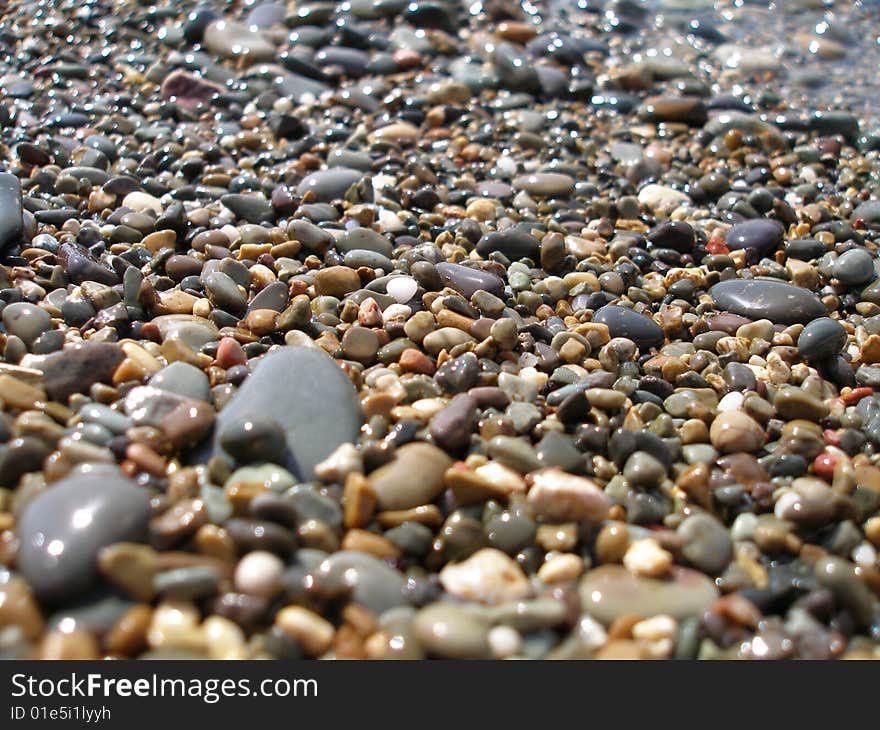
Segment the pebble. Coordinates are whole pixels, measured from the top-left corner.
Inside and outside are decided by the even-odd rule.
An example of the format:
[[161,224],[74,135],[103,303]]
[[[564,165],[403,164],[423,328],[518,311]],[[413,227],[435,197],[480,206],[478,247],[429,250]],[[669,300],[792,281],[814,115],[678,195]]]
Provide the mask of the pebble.
[[528,493],[528,501],[536,514],[551,519],[572,519],[580,521],[601,522],[607,516],[610,505],[608,499],[597,485],[589,479],[572,475],[557,468],[549,468],[531,473],[532,486]]
[[490,625],[487,620],[461,606],[449,603],[433,603],[421,609],[413,620],[413,629],[418,640],[429,654],[448,659],[489,659],[491,651],[489,637]]
[[660,615],[667,615],[679,620],[700,615],[711,606],[718,597],[718,592],[712,580],[697,571],[676,567],[668,579],[661,579],[635,576],[621,566],[603,565],[589,571],[581,579],[578,589],[585,611],[606,626],[610,626],[614,621],[622,616],[634,614],[647,618]]
[[[392,461],[369,474],[369,482],[376,495],[381,508],[387,510],[406,510],[431,502],[443,489],[443,475],[453,462],[442,450],[429,444],[416,442],[402,445],[396,452]],[[420,478],[414,481],[411,476],[415,469]]]
[[3,171],[0,175],[0,220],[0,253],[4,253],[21,242],[24,228],[22,209],[22,194],[20,180],[14,175]]
[[530,594],[531,587],[527,577],[518,564],[504,553],[494,548],[485,548],[478,551],[462,562],[447,564],[439,574],[440,583],[448,593],[460,599],[491,604],[499,604],[524,598]]
[[821,317],[810,322],[803,329],[797,339],[797,348],[802,357],[811,362],[820,362],[834,356],[840,352],[846,344],[847,338],[846,332],[842,325],[837,321],[828,317]]
[[94,467],[81,474],[73,475],[52,485],[30,502],[21,517],[18,532],[21,543],[17,560],[19,568],[40,600],[54,603],[76,597],[91,587],[97,578],[97,555],[101,548],[120,541],[138,541],[146,535],[147,522],[151,512],[148,494],[112,467]]
[[852,249],[840,255],[834,263],[833,272],[836,279],[845,286],[859,286],[867,283],[876,277],[876,272],[874,266],[875,257],[863,249]]
[[719,283],[709,290],[717,308],[752,319],[767,319],[774,323],[780,324],[807,323],[817,318],[827,316],[827,310],[820,300],[811,292],[782,282],[770,280],[732,280]]
[[220,436],[228,424],[244,417],[273,419],[286,433],[287,453],[283,465],[295,474],[309,479],[315,466],[343,443],[355,441],[363,418],[353,385],[330,357],[309,348],[287,347],[266,355],[235,396],[218,415],[214,448],[220,450]]
[[726,411],[718,414],[712,422],[710,429],[710,437],[712,445],[721,453],[752,452],[762,447],[765,441],[764,431],[756,421],[741,411]]
[[635,342],[638,347],[643,350],[662,346],[664,339],[662,328],[650,318],[625,307],[614,305],[608,305],[597,310],[593,317],[593,322],[606,325],[612,337],[622,337]]

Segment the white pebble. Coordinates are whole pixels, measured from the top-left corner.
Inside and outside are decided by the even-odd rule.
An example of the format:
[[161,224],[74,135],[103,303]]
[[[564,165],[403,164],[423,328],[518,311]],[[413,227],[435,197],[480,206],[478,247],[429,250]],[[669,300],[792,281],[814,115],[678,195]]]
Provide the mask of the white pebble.
[[728,393],[718,402],[717,409],[718,412],[727,411],[733,411],[740,410],[745,397],[741,392],[733,391]]
[[639,576],[656,578],[667,574],[673,563],[672,555],[667,551],[653,538],[643,538],[632,543],[627,550],[623,559],[624,566],[632,573]]
[[236,589],[243,593],[270,597],[276,593],[279,585],[280,578],[284,571],[284,563],[275,555],[266,551],[253,551],[244,556],[237,565],[234,578]]
[[413,298],[417,292],[418,286],[417,282],[412,278],[408,276],[398,276],[390,278],[386,285],[386,292],[400,304],[404,304]]
[[406,322],[412,314],[412,308],[405,304],[395,303],[388,306],[382,313],[383,322],[386,323],[393,321]]
[[578,634],[582,643],[590,650],[595,650],[603,646],[607,640],[607,634],[605,629],[601,623],[588,614],[583,614],[577,623]]
[[863,542],[852,550],[852,560],[857,564],[864,567],[869,567],[874,566],[877,560],[877,553],[875,548],[868,542]]
[[774,506],[774,514],[778,519],[785,520],[792,511],[799,511],[801,499],[800,495],[793,491],[786,491],[779,496]]
[[488,640],[492,654],[495,659],[504,659],[517,655],[521,649],[522,643],[522,639],[519,633],[514,628],[507,626],[496,626],[491,629],[488,634]]

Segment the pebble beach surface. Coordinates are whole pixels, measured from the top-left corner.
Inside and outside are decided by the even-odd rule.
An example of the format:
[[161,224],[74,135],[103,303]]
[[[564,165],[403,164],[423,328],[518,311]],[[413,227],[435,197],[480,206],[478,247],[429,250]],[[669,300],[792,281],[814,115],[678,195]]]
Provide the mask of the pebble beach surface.
[[880,120],[877,115],[880,8],[875,2],[724,0],[373,0],[231,3],[9,0],[0,23],[0,658],[651,658],[880,658]]

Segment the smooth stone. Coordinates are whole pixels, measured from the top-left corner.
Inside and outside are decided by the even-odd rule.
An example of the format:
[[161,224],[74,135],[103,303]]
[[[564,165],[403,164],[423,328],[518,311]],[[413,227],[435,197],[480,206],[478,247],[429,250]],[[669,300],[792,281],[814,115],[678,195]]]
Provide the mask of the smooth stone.
[[635,576],[620,565],[603,565],[588,572],[580,581],[579,591],[584,611],[605,625],[609,625],[622,616],[632,614],[649,617],[665,614],[679,620],[700,615],[711,606],[720,594],[711,579],[696,571],[679,567],[673,567],[670,578],[665,580]]
[[255,5],[248,13],[245,19],[245,25],[250,28],[268,28],[283,23],[287,13],[287,8],[282,2],[266,2]]
[[122,350],[114,344],[88,341],[84,341],[54,353],[38,356],[30,356],[27,365],[43,372],[43,386],[52,399],[64,403],[69,396],[75,393],[86,393],[93,384],[109,382],[115,370],[125,356]]
[[500,297],[504,295],[504,282],[496,275],[467,266],[453,263],[441,262],[436,265],[436,271],[445,285],[456,290],[467,298],[472,297],[477,291],[485,291]]
[[617,337],[625,338],[635,342],[639,348],[645,350],[654,347],[661,347],[664,342],[663,332],[660,326],[649,317],[622,306],[612,305],[606,305],[595,312],[592,321],[598,323],[604,324],[608,327],[612,338]]
[[329,202],[343,198],[348,189],[363,178],[364,172],[344,167],[334,167],[328,169],[311,173],[300,182],[297,188],[297,193],[301,196],[307,192],[311,191],[319,202]]
[[712,444],[720,453],[752,452],[763,446],[765,438],[764,431],[756,421],[741,411],[723,411],[716,416],[710,428],[710,439]]
[[283,428],[272,418],[264,417],[248,417],[226,423],[219,435],[219,440],[224,451],[233,456],[238,462],[245,463],[261,462],[274,463],[282,460],[286,447],[286,437]]
[[778,414],[786,420],[806,419],[818,422],[829,414],[829,408],[825,403],[797,386],[783,386],[777,391],[772,403]]
[[160,315],[151,322],[158,327],[162,340],[178,340],[191,349],[197,351],[207,343],[217,341],[219,337],[219,331],[217,327],[212,321],[193,315],[179,314]]
[[755,320],[767,319],[776,324],[785,324],[806,323],[818,318],[827,316],[827,311],[824,305],[813,292],[783,282],[764,279],[745,280],[733,279],[715,284],[709,292],[717,308]]
[[807,324],[799,335],[797,342],[797,348],[802,357],[809,361],[822,361],[839,353],[845,345],[847,340],[847,333],[843,326],[837,321],[828,317],[821,317]]
[[342,254],[355,250],[363,250],[372,251],[387,257],[392,257],[393,247],[386,237],[369,228],[357,227],[345,231],[336,241],[336,247]]
[[488,619],[453,603],[438,602],[421,609],[413,621],[413,626],[416,637],[427,652],[436,656],[449,659],[490,659],[489,633],[490,625]]
[[327,592],[330,596],[345,592],[350,594],[351,601],[360,605],[376,614],[407,604],[405,576],[378,558],[366,553],[342,550],[333,554],[319,564],[311,573],[313,587],[319,592]]
[[418,290],[418,284],[414,279],[408,276],[391,277],[386,284],[386,293],[393,298],[399,303],[404,304],[412,300]]
[[477,408],[477,404],[474,398],[465,393],[460,393],[453,398],[451,402],[432,417],[429,426],[430,433],[435,442],[444,449],[451,451],[461,448],[469,443]]
[[149,383],[153,387],[193,399],[211,402],[210,382],[207,375],[191,364],[180,361],[169,364],[150,378]]
[[250,193],[232,193],[221,196],[220,201],[227,208],[238,218],[254,224],[273,220],[274,210],[272,204],[262,194]]
[[557,467],[568,472],[578,472],[583,470],[585,463],[585,455],[575,447],[571,439],[567,436],[557,431],[548,431],[535,448],[537,458],[543,467]]
[[815,565],[816,578],[821,585],[829,589],[834,593],[835,597],[852,615],[860,626],[867,626],[876,615],[877,600],[868,587],[860,578],[853,565],[847,561],[837,556],[826,556],[819,559]]
[[363,416],[355,387],[332,358],[317,349],[293,346],[280,348],[263,356],[231,401],[218,414],[214,440],[214,453],[224,453],[219,440],[227,424],[247,418],[272,418],[285,430],[287,451],[281,465],[302,479],[312,479],[315,465],[326,458],[342,443],[357,442]]
[[667,97],[653,97],[646,99],[639,111],[640,116],[646,121],[655,123],[664,122],[680,122],[694,126],[702,126],[709,119],[705,103],[700,97]]
[[17,531],[20,542],[17,558],[18,567],[40,599],[52,603],[69,599],[87,590],[97,578],[97,555],[100,549],[114,543],[123,541],[138,542],[144,538],[151,511],[149,494],[121,474],[116,467],[90,466],[87,472],[70,476],[50,485],[27,505],[19,521]]
[[274,44],[261,32],[257,29],[253,29],[242,23],[230,20],[218,20],[211,23],[205,28],[202,43],[206,50],[225,58],[240,59],[250,62],[269,61],[275,57],[277,50]]
[[524,190],[532,195],[543,197],[557,197],[570,195],[574,189],[574,179],[570,176],[562,173],[540,172],[534,174],[515,177],[512,181],[513,189]]
[[0,176],[0,255],[12,247],[22,242],[24,226],[23,220],[21,184],[18,177],[10,173],[2,172]]
[[691,198],[686,194],[669,187],[653,183],[647,185],[640,190],[638,194],[638,200],[641,205],[658,214],[666,214],[681,206],[691,202]]
[[217,308],[232,314],[241,314],[245,308],[247,303],[246,296],[230,276],[220,271],[214,271],[205,278],[204,287],[210,301]]
[[510,260],[517,260],[523,258],[528,258],[537,261],[540,253],[540,243],[537,238],[521,228],[510,228],[502,230],[490,232],[481,237],[477,244],[476,249],[481,256],[485,257],[494,252],[500,253]]
[[72,242],[65,242],[60,245],[59,249],[58,262],[63,268],[69,279],[72,283],[79,284],[89,281],[110,285],[119,284],[119,278],[117,274],[106,266],[84,247]]
[[271,310],[277,312],[282,312],[288,305],[288,285],[284,282],[276,280],[261,290],[251,301],[248,306],[248,311],[263,310]]
[[689,252],[693,250],[695,243],[695,232],[689,224],[682,221],[667,221],[660,224],[650,231],[647,236],[653,247],[671,249],[681,252]]
[[16,302],[7,305],[2,311],[2,321],[7,332],[20,338],[29,346],[42,334],[51,328],[51,317],[46,310],[28,302]]
[[686,518],[676,530],[683,543],[682,553],[689,563],[698,569],[711,575],[719,575],[729,564],[733,554],[733,544],[727,528],[715,518],[707,514],[695,514]]
[[727,232],[725,240],[726,246],[731,250],[739,250],[743,249],[756,251],[759,256],[767,256],[782,243],[784,234],[784,227],[775,220],[763,219],[756,219],[743,222],[735,225]]
[[875,277],[875,258],[867,251],[863,249],[852,249],[841,254],[835,262],[833,268],[834,277],[846,286],[857,286],[865,284]]
[[412,442],[398,448],[392,461],[378,468],[369,475],[369,481],[376,494],[379,505],[383,510],[401,510],[408,509],[429,503],[443,490],[443,474],[453,463],[452,459],[436,446],[420,442]]
[[160,95],[162,99],[172,102],[191,111],[195,110],[202,104],[208,103],[217,95],[223,91],[223,87],[202,77],[191,74],[181,69],[176,69],[166,76],[160,87]]

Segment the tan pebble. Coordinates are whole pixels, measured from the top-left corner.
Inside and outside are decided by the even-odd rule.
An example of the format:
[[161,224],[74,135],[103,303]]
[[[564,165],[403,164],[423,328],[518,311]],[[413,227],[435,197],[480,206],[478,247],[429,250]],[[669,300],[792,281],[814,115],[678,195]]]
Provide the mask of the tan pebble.
[[28,410],[33,408],[38,404],[43,403],[49,399],[42,387],[26,383],[22,380],[10,375],[2,374],[0,378],[0,400],[10,408],[21,410]]
[[238,660],[247,658],[247,644],[245,635],[240,627],[228,619],[218,616],[210,616],[203,623],[201,627],[209,658],[219,660]]
[[710,437],[712,445],[722,453],[749,452],[755,451],[764,444],[765,437],[763,429],[755,420],[740,411],[726,411],[717,415],[713,421],[710,430]]
[[496,218],[496,203],[484,198],[479,198],[468,204],[465,211],[468,217],[481,222],[494,221]]
[[577,545],[579,537],[578,525],[575,523],[566,523],[562,524],[542,524],[538,525],[535,543],[547,552],[555,551],[564,552],[573,550]]
[[483,548],[462,562],[448,564],[440,571],[440,581],[447,592],[462,599],[490,604],[498,604],[526,597],[531,593],[531,586],[521,567],[506,554],[494,548]]
[[92,660],[100,658],[100,651],[97,641],[93,635],[85,631],[75,630],[68,632],[60,630],[56,630],[44,635],[39,647],[39,659],[44,660]]
[[667,575],[674,561],[671,553],[661,547],[659,543],[653,538],[642,538],[631,543],[628,548],[623,558],[623,563],[627,570],[635,575],[655,578]]
[[860,356],[862,364],[874,364],[880,362],[880,336],[873,334],[865,339],[860,348]]
[[608,499],[598,485],[588,478],[571,475],[557,468],[548,468],[531,473],[532,486],[528,493],[528,501],[537,515],[552,519],[567,520],[585,520],[598,523],[607,516],[609,505]]
[[377,505],[377,496],[368,479],[360,473],[352,472],[346,478],[343,493],[343,521],[346,527],[353,528],[366,526],[371,520]]
[[147,649],[147,634],[152,618],[152,608],[145,604],[137,604],[126,611],[114,624],[104,639],[106,650],[112,655],[127,657],[135,657]]
[[621,522],[610,521],[603,526],[596,539],[596,554],[600,563],[621,563],[629,546],[629,535],[627,525]]
[[139,600],[148,601],[154,597],[153,579],[158,571],[158,555],[153,548],[137,543],[120,542],[104,548],[98,553],[98,566],[101,573],[107,581]]
[[291,605],[283,608],[276,614],[275,623],[281,630],[295,639],[309,656],[320,656],[326,652],[332,644],[335,632],[334,626],[317,614],[300,606]]
[[382,559],[397,559],[402,555],[401,550],[389,540],[380,535],[361,529],[354,528],[347,531],[342,540],[341,549],[371,554]]
[[577,579],[584,572],[584,565],[583,561],[579,556],[569,553],[564,553],[551,556],[537,571],[537,577],[547,584],[570,581]]
[[183,601],[165,601],[157,606],[153,614],[151,623],[147,633],[148,644],[153,648],[172,647],[201,650],[204,646],[204,638],[199,626],[199,611],[193,604]]
[[167,230],[156,231],[145,236],[141,243],[142,246],[152,253],[155,254],[164,249],[174,249],[176,241],[176,234],[173,230],[165,229]]
[[245,327],[256,335],[261,336],[268,335],[275,331],[279,313],[270,309],[256,309],[249,312],[244,321]]

